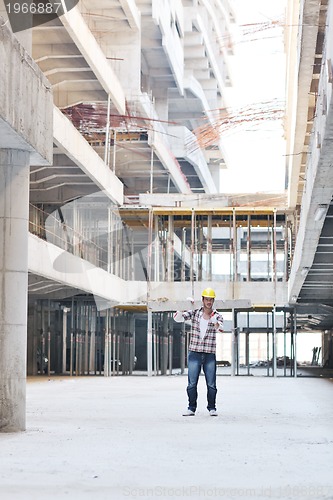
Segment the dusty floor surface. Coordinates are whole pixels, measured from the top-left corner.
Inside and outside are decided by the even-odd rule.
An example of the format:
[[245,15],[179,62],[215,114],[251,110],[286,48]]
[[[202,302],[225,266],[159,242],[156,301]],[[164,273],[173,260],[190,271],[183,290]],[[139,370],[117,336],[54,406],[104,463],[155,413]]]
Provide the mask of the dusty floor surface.
[[17,499],[21,500],[62,498],[67,499],[165,499],[178,498],[197,499],[333,499],[333,381],[311,378],[305,379],[249,377],[218,377],[218,417],[210,417],[206,409],[204,378],[199,379],[199,407],[195,417],[181,417],[181,411],[186,408],[186,376],[156,377],[120,377],[97,377],[29,379],[27,385],[27,429],[24,433],[0,434],[0,500]]

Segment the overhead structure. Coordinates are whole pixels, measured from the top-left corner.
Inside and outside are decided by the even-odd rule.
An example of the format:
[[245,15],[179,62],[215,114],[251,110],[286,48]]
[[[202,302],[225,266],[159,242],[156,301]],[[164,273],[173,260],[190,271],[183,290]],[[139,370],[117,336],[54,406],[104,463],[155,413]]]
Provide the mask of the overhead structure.
[[299,213],[298,229],[289,285],[289,301],[297,307],[303,325],[307,328],[318,328],[329,331],[332,324],[333,314],[333,272],[331,255],[333,251],[332,228],[332,213],[333,181],[331,165],[332,149],[332,82],[332,47],[330,41],[332,34],[333,8],[332,2],[328,0],[304,0],[300,2],[288,2],[288,16],[286,22],[287,47],[288,53],[288,92],[286,130],[288,146],[287,155],[287,163],[289,174],[289,205]]
[[[265,326],[242,325],[242,334],[249,335],[254,327],[267,334],[267,352],[276,363],[275,339],[277,331],[292,337],[292,363],[296,363],[296,339],[298,315],[306,325],[300,302],[311,303],[311,321],[325,314],[333,308],[331,284],[322,279],[323,270],[333,274],[326,249],[331,249],[331,104],[332,73],[330,35],[332,2],[308,0],[292,2],[287,35],[289,88],[286,133],[288,140],[288,196],[275,193],[220,194],[220,168],[228,168],[228,158],[221,139],[225,132],[264,120],[282,119],[283,105],[279,102],[268,102],[232,111],[226,99],[226,88],[233,85],[229,65],[234,43],[232,29],[235,19],[230,0],[165,1],[161,0],[87,0],[45,23],[37,23],[26,33],[12,34],[3,4],[4,23],[0,22],[3,52],[0,93],[0,157],[4,166],[3,175],[13,173],[12,151],[26,151],[16,156],[24,189],[4,194],[3,211],[3,296],[10,299],[0,316],[12,321],[2,327],[8,333],[20,321],[18,338],[28,338],[28,373],[99,374],[131,374],[135,368],[157,374],[171,372],[177,361],[185,369],[187,328],[173,334],[172,310],[184,304],[184,297],[199,298],[203,287],[215,286],[219,307],[233,316],[230,328],[234,344],[232,370],[235,375],[239,362],[237,314],[265,314]],[[19,376],[25,373],[25,345],[19,341],[9,349],[6,336],[0,368],[5,374],[15,345],[20,354]],[[24,286],[13,287],[9,274],[20,273]],[[250,36],[268,26],[249,27]],[[303,173],[306,172],[306,190],[300,189]],[[13,247],[12,234],[23,244]],[[4,176],[3,186],[16,186]]]

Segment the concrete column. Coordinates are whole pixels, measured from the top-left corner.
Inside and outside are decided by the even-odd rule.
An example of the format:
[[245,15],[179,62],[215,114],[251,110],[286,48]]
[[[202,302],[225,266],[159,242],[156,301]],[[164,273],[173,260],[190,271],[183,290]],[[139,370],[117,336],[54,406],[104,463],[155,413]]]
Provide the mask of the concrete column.
[[25,430],[26,420],[26,367],[27,345],[27,299],[28,277],[28,230],[29,204],[29,153],[24,151],[1,149],[0,155],[0,301],[0,432],[12,432]]

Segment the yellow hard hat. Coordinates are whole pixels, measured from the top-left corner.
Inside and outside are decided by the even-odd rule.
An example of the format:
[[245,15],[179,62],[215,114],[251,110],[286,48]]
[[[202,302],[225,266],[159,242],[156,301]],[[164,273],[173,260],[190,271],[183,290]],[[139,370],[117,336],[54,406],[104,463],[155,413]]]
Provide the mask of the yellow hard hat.
[[215,291],[211,288],[206,288],[202,293],[202,297],[214,298],[215,300],[216,296]]

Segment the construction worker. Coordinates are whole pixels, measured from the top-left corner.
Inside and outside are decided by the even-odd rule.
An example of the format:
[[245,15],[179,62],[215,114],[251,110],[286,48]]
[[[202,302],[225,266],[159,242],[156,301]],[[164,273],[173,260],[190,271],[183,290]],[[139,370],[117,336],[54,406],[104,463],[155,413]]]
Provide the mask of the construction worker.
[[[188,402],[188,407],[183,414],[183,416],[194,416],[197,408],[197,386],[202,366],[205,377],[207,388],[207,408],[211,416],[217,416],[216,403],[216,396],[217,392],[216,383],[216,331],[223,332],[223,316],[213,307],[216,296],[214,289],[206,288],[202,293],[202,306],[198,309],[190,310],[181,312],[177,311],[174,315],[174,321],[181,322],[191,320],[191,332],[188,356],[188,384],[187,388]],[[195,302],[191,299],[192,304]]]

